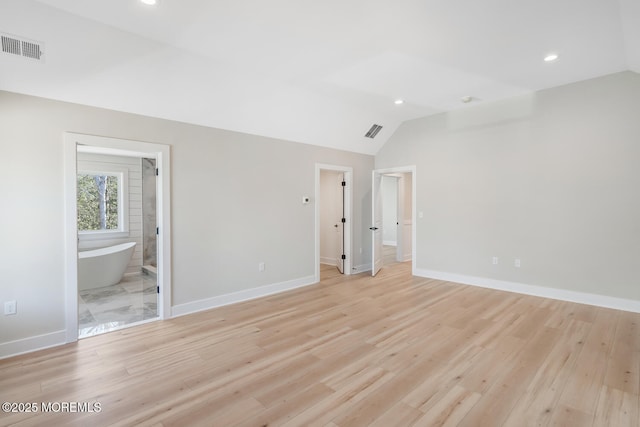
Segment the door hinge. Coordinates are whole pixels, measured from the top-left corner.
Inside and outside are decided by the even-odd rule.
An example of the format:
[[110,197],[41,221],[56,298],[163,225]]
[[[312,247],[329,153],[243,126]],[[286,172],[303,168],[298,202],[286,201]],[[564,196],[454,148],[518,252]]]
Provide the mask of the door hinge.
[[342,254],[341,258],[342,260],[346,260],[346,255],[344,254]]
[[161,293],[160,292],[160,289],[158,285],[157,287],[157,294]]
[[341,218],[341,222],[344,223],[346,223],[346,218]]
[[344,188],[346,186],[346,182],[344,181],[342,181],[341,184]]
[[159,227],[156,227],[156,235],[159,235]]
[[155,175],[158,176],[159,176],[159,170],[157,167],[155,170]]

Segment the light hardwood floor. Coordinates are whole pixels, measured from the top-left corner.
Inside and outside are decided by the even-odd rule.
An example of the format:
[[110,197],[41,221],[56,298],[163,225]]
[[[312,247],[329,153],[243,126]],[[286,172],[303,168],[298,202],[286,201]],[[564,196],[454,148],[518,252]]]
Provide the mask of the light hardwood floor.
[[397,250],[396,246],[384,245],[383,248],[383,255],[384,265],[390,266],[398,262],[397,260],[396,262],[396,250]]
[[332,267],[324,269],[321,283],[298,290],[191,315],[88,338],[77,343],[0,361],[0,402],[100,402],[103,412],[67,414],[0,414],[0,425],[39,425],[264,426],[268,425],[303,426],[530,426],[639,426],[640,356],[639,315],[631,313],[412,277],[409,264],[400,263],[383,269],[377,277],[338,275]]

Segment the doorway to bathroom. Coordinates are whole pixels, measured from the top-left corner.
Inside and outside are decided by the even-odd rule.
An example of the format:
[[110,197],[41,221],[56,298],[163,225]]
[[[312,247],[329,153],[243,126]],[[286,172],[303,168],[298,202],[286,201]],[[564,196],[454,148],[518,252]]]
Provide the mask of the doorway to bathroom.
[[79,339],[110,331],[135,323],[156,318],[158,314],[157,306],[156,203],[156,162],[154,158],[127,155],[121,152],[114,153],[105,148],[77,145],[77,186],[78,270],[78,317]]
[[170,305],[169,256],[169,193],[168,189],[169,165],[169,148],[163,145],[68,133],[65,136],[65,172],[67,239],[67,342],[167,317]]

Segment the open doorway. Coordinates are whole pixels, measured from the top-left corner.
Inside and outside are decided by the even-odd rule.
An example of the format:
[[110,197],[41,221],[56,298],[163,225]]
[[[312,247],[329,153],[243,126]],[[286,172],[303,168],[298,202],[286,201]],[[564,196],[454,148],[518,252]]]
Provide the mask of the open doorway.
[[412,219],[411,215],[412,211],[412,184],[411,173],[388,173],[382,176],[382,184],[381,195],[383,208],[382,217],[383,251],[384,265],[412,261],[412,244],[411,231]]
[[398,185],[399,177],[394,175],[383,175],[381,185],[382,209],[383,227],[382,231],[383,245],[383,265],[390,265],[401,261],[398,253],[400,248],[398,244],[398,233],[400,230],[399,199]]
[[352,264],[351,257],[351,204],[352,168],[332,165],[326,165],[316,164],[316,192],[315,203],[316,209],[315,214],[316,222],[316,280],[319,281],[321,276],[344,274],[350,274]]
[[[372,176],[372,228],[372,275],[375,276],[385,264],[412,261],[415,257],[415,166],[404,167],[380,170],[374,170]],[[412,273],[415,268],[412,262]]]
[[77,185],[78,273],[78,307],[79,339],[118,329],[131,324],[158,318],[157,267],[157,235],[156,194],[157,190],[156,159],[112,151],[106,148],[77,145]]
[[65,133],[66,297],[66,323],[67,343],[81,338],[170,316],[170,252],[169,147],[163,145],[69,133]]
[[339,273],[344,274],[344,232],[345,224],[342,220],[344,217],[344,173],[339,171],[320,170],[320,195],[319,199],[320,211],[320,263],[324,266],[335,266]]

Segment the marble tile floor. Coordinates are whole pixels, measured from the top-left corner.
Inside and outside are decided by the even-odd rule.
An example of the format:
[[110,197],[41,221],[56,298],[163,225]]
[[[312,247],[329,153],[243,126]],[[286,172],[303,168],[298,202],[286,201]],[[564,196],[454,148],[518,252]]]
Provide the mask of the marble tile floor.
[[87,337],[121,328],[126,325],[157,317],[157,302],[156,279],[147,275],[140,274],[131,276],[125,276],[121,282],[115,285],[94,289],[79,291],[79,338]]

